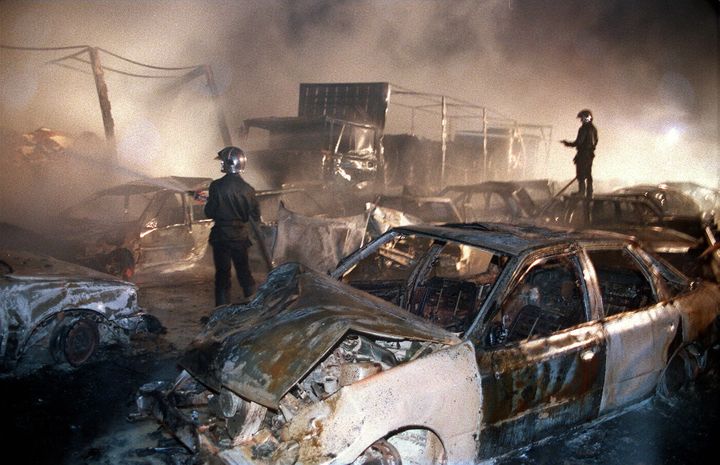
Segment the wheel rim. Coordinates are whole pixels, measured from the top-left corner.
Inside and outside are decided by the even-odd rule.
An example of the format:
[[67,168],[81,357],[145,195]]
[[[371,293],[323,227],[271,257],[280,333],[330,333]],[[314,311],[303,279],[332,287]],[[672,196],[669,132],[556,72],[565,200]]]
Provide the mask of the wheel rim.
[[394,446],[384,439],[376,442],[365,451],[360,461],[363,465],[402,465],[402,461],[398,451]]
[[62,341],[62,347],[63,353],[66,359],[71,365],[76,366],[83,364],[95,353],[99,343],[99,335],[97,326],[93,321],[82,319],[73,323],[68,329]]

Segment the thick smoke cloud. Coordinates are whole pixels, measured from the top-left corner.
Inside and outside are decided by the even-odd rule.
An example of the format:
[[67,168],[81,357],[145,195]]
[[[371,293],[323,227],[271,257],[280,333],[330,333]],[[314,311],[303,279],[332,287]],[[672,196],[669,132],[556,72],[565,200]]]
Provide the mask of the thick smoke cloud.
[[[5,1],[0,4],[0,43],[31,46],[96,45],[141,62],[170,66],[211,63],[222,94],[220,100],[234,135],[243,117],[295,115],[299,82],[387,81],[420,91],[442,93],[487,106],[524,123],[553,125],[553,148],[544,167],[546,176],[563,181],[573,176],[572,153],[556,140],[575,137],[578,109],[592,108],[600,133],[595,176],[601,179],[621,178],[625,182],[689,179],[712,185],[718,184],[718,4],[712,0],[679,2],[663,0],[584,2],[579,0],[417,1],[282,0],[278,1]],[[222,143],[216,123],[215,107],[201,79],[184,86],[108,74],[108,85],[124,163],[147,175],[175,174],[217,176],[217,166],[212,157]],[[27,131],[43,125],[69,131],[91,130],[103,134],[91,77],[41,63],[57,56],[1,50],[0,125]]]

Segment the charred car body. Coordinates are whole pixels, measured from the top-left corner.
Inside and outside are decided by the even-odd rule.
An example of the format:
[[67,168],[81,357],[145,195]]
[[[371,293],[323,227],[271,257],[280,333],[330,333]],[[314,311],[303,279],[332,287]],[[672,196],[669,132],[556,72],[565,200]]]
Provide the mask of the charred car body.
[[90,359],[100,348],[109,344],[127,344],[131,335],[159,331],[163,328],[157,319],[141,310],[137,301],[137,288],[132,284],[93,270],[29,252],[12,250],[0,250],[0,373],[18,376],[47,365],[58,367],[81,365]]
[[683,376],[696,373],[706,365],[708,351],[717,343],[720,288],[715,284],[694,283],[626,237],[609,233],[583,233],[489,224],[397,227],[345,259],[329,277],[292,263],[276,267],[248,305],[220,307],[181,360],[184,371],[172,386],[159,383],[144,385],[137,400],[140,413],[155,417],[168,426],[198,462],[226,463],[349,464],[374,463],[449,464],[472,463],[597,417],[652,395],[658,388],[669,389]]
[[711,219],[704,215],[700,207],[693,198],[680,190],[664,185],[637,185],[616,189],[613,193],[618,194],[642,196],[656,203],[663,215],[663,223],[675,229],[695,237],[702,237],[705,233],[705,226],[712,223]]
[[715,279],[709,266],[710,256],[707,260],[699,258],[708,246],[704,238],[691,236],[674,228],[675,224],[672,217],[668,218],[656,202],[646,197],[633,194],[605,194],[593,196],[590,200],[574,195],[567,195],[558,199],[537,218],[537,223],[550,224],[580,229],[594,229],[607,230],[634,236],[649,250],[664,258],[688,276]]
[[123,184],[98,192],[89,198],[63,211],[60,216],[58,235],[69,242],[67,252],[62,258],[126,279],[131,279],[136,272],[142,269],[161,265],[180,266],[194,263],[203,257],[207,248],[209,234],[213,221],[206,218],[203,210],[210,178],[171,177],[138,180]]
[[[537,206],[525,188],[518,184],[511,182],[490,181],[473,185],[448,186],[441,190],[437,195],[451,198],[460,212],[463,222],[489,221],[498,222],[513,222],[526,221],[536,213]],[[541,196],[539,200],[543,201],[545,196]]]

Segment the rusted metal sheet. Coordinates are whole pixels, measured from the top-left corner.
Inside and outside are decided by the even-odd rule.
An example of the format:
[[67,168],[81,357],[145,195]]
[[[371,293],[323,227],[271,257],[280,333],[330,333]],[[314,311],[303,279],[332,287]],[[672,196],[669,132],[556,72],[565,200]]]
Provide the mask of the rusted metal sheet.
[[205,330],[194,340],[180,364],[204,383],[218,390],[224,386],[244,397],[272,408],[277,408],[280,399],[347,331],[354,330],[370,334],[452,343],[458,341],[456,336],[383,300],[373,297],[321,274],[307,270],[293,262],[275,268],[248,306],[230,306],[215,314]]
[[349,217],[335,218],[309,217],[292,212],[286,208],[280,207],[278,211],[278,220],[276,241],[273,248],[273,263],[277,265],[289,262],[298,262],[310,268],[323,272],[334,270],[340,260],[361,245],[365,232],[366,218],[364,214]]
[[483,385],[483,407],[484,425],[480,435],[480,457],[489,458],[519,445],[530,442],[559,428],[595,417],[598,412],[602,387],[602,374],[605,368],[605,347],[602,327],[597,323],[588,323],[570,331],[562,332],[543,339],[532,340],[505,348],[486,352],[478,352],[478,363]]

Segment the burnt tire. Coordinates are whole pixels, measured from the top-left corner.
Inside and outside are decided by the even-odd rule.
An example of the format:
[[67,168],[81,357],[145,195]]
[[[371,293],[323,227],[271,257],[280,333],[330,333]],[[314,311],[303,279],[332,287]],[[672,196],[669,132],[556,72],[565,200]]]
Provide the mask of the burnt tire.
[[402,460],[397,449],[385,439],[381,439],[369,447],[354,463],[360,465],[402,465]]
[[66,362],[74,367],[80,366],[88,361],[97,351],[100,345],[100,335],[97,323],[93,320],[85,318],[78,318],[63,324],[57,329],[52,341],[51,348],[52,355],[56,362],[61,363]]
[[132,279],[135,273],[135,260],[133,254],[128,249],[123,248],[112,251],[107,258],[106,271],[111,274],[119,277],[124,280],[129,281]]
[[669,399],[679,394],[684,387],[691,381],[697,378],[701,370],[701,360],[698,356],[697,350],[691,345],[686,345],[678,348],[670,358],[667,365],[663,371],[659,382],[656,391],[662,398]]

